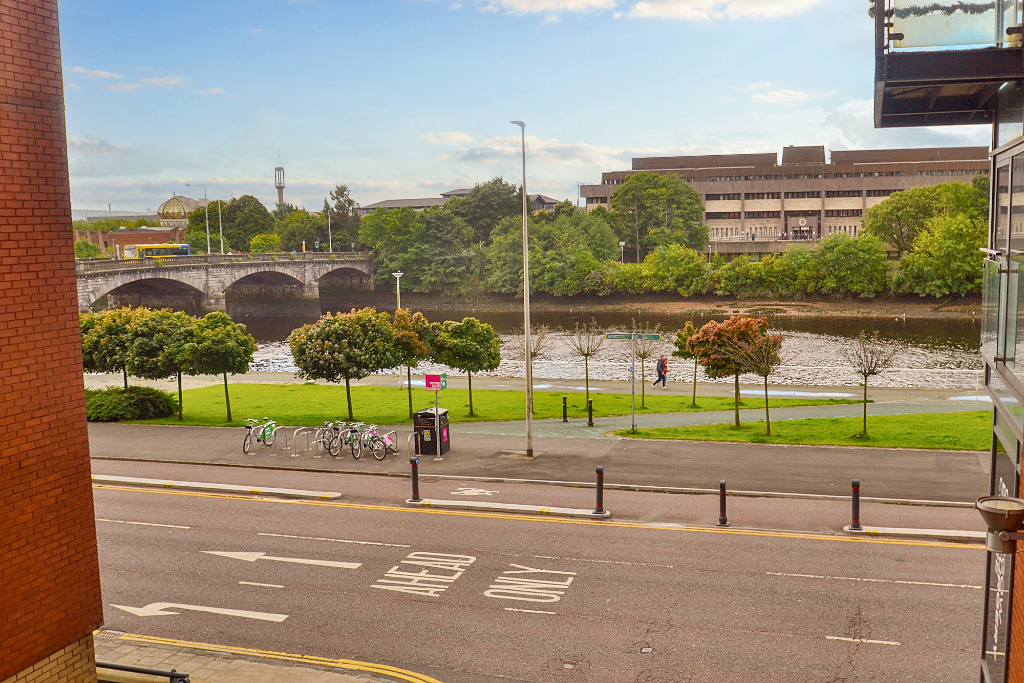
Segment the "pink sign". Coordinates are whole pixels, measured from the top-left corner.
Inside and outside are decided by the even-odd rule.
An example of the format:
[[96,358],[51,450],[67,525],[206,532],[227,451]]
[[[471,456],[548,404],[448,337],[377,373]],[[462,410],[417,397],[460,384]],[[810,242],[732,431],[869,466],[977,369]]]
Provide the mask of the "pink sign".
[[425,386],[428,391],[440,391],[442,388],[442,380],[440,374],[425,374]]

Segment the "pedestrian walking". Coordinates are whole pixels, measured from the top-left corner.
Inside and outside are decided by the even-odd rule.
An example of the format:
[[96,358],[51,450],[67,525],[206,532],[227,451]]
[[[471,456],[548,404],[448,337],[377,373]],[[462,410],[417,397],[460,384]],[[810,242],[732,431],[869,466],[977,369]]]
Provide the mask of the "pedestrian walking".
[[667,388],[667,360],[666,356],[662,355],[657,362],[656,367],[657,377],[652,386],[657,386],[660,382],[664,389]]

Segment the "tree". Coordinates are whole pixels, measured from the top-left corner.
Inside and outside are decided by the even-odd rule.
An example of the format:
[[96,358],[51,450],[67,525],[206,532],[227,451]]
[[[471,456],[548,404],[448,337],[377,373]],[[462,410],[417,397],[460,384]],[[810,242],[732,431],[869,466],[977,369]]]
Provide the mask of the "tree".
[[925,222],[935,214],[939,197],[933,185],[909,189],[894,193],[875,206],[867,209],[864,216],[863,227],[864,232],[892,245],[899,255],[909,251],[918,232],[924,228]]
[[[221,254],[221,232],[225,224],[224,217],[224,209],[229,205],[221,200],[209,201],[208,207],[200,207],[189,214],[187,228],[182,240],[190,245],[192,254],[207,254],[207,216],[209,216],[209,242],[211,253]],[[223,251],[231,252],[227,238],[225,237]]]
[[861,437],[867,438],[867,390],[869,378],[882,373],[892,365],[901,347],[899,342],[882,340],[877,329],[870,337],[862,330],[857,338],[850,341],[848,346],[839,352],[842,356],[863,379],[863,425]]
[[981,292],[983,254],[978,250],[986,245],[987,227],[985,220],[964,214],[939,215],[928,221],[927,225],[914,241],[913,251],[903,257],[898,265],[893,281],[893,289],[898,292],[939,297],[953,295],[965,295]]
[[339,244],[344,248],[359,242],[360,220],[359,204],[350,197],[348,185],[341,184],[331,191],[329,200],[325,199],[322,213],[326,222],[329,213],[330,243]]
[[692,321],[687,321],[682,329],[677,330],[674,345],[673,356],[685,359],[694,359],[692,405],[696,407],[697,372],[698,364],[698,358],[687,349],[687,340],[694,335],[697,331]]
[[705,257],[694,250],[678,244],[666,244],[656,248],[644,259],[644,267],[647,289],[652,292],[665,291],[678,292],[683,298],[704,292],[707,281],[708,270]]
[[872,297],[888,289],[888,267],[886,250],[881,240],[871,235],[865,235],[855,238],[843,233],[836,233],[826,237],[821,241],[820,248],[816,256],[817,292],[836,296],[851,294],[863,297]]
[[128,369],[130,362],[132,339],[132,326],[136,318],[148,315],[151,311],[146,308],[137,308],[124,307],[93,314],[83,314],[80,318],[84,367],[86,372],[119,372],[123,374],[124,389],[128,389]]
[[495,177],[488,181],[476,185],[465,197],[451,200],[444,205],[455,215],[461,218],[471,228],[473,241],[480,243],[490,241],[491,233],[495,226],[504,218],[522,214],[522,193],[515,185],[507,182],[502,177]]
[[250,242],[249,247],[249,251],[254,254],[265,253],[275,253],[281,251],[281,237],[276,234],[271,233],[267,234],[260,234],[253,237]]
[[223,211],[224,233],[227,242],[232,245],[236,245],[240,249],[247,249],[253,237],[260,234],[274,233],[274,220],[272,215],[258,199],[251,195],[244,195],[228,203]]
[[413,404],[411,386],[411,372],[410,368],[429,357],[429,349],[423,338],[430,328],[430,324],[420,311],[410,316],[406,309],[396,309],[393,322],[396,348],[400,365],[406,366],[408,380],[407,385],[409,409],[409,417],[413,418]]
[[182,385],[182,374],[190,369],[189,344],[194,342],[196,319],[184,312],[162,309],[146,311],[133,317],[130,327],[131,340],[128,373],[146,379],[161,379],[176,375],[178,387],[178,419],[183,420]]
[[327,249],[328,238],[327,221],[325,217],[319,214],[312,214],[300,209],[288,212],[275,223],[275,231],[280,237],[281,248],[285,251],[301,251],[304,243],[307,250],[312,251],[319,245],[323,250]]
[[703,251],[707,243],[708,229],[703,223],[704,207],[700,194],[691,186],[677,176],[665,176],[650,172],[641,172],[629,176],[614,193],[611,199],[612,210],[620,226],[620,235],[635,252],[637,263],[641,262],[643,253],[654,247],[666,244],[679,244]]
[[766,318],[755,318],[743,315],[733,316],[721,323],[711,320],[686,341],[685,348],[688,353],[697,358],[710,378],[715,379],[734,375],[734,397],[735,427],[740,428],[739,407],[739,375],[743,372],[743,368],[735,352],[735,345],[742,343],[753,343],[766,334],[768,323]]
[[291,333],[287,339],[301,377],[336,382],[345,381],[349,421],[354,419],[350,389],[350,381],[361,379],[376,371],[397,366],[401,363],[401,353],[397,347],[393,325],[387,312],[378,312],[373,308],[365,308],[344,314],[325,314],[315,324],[302,326]]
[[469,415],[473,417],[472,390],[472,373],[496,369],[501,362],[500,345],[500,338],[495,334],[492,326],[472,317],[466,317],[461,322],[447,321],[434,325],[434,335],[432,357],[435,361],[467,373],[469,392]]
[[[542,356],[550,340],[549,334],[550,330],[549,326],[544,324],[537,326],[531,324],[531,337],[530,342],[531,362]],[[513,330],[507,341],[511,357],[525,360],[526,341],[524,332],[525,326],[521,326]]]
[[[646,361],[655,356],[661,344],[660,340],[641,338],[632,340],[632,351],[636,359],[640,359],[641,371],[641,385],[642,393],[641,408],[645,407],[645,393],[646,389],[645,372]],[[642,327],[633,318],[631,329],[633,335],[651,336],[659,333],[660,324],[655,324],[652,329],[649,322],[645,322]]]
[[567,335],[567,342],[574,353],[579,356],[583,357],[585,365],[585,379],[586,397],[589,402],[589,358],[595,356],[601,349],[605,341],[604,331],[598,327],[596,320],[592,319],[590,324],[585,324],[576,323],[573,331]]
[[783,338],[781,334],[767,334],[763,336],[747,341],[736,340],[729,351],[738,359],[742,372],[756,374],[764,378],[764,388],[766,419],[766,434],[770,436],[770,420],[768,390],[768,377],[782,364],[781,349]]
[[248,332],[245,325],[234,322],[225,312],[211,312],[196,322],[194,339],[188,344],[186,350],[190,374],[223,374],[227,421],[232,422],[227,374],[243,374],[247,372],[257,347],[255,340]]
[[84,239],[82,239],[75,241],[74,248],[75,258],[93,258],[103,256],[103,251],[99,246],[94,243]]

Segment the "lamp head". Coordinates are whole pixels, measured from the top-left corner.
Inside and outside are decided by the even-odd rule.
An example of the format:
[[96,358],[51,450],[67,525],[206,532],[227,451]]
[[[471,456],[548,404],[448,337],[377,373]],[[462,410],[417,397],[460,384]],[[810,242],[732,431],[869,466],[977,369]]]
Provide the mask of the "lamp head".
[[404,274],[404,272],[400,271],[396,271],[398,272],[394,272],[391,274],[397,278],[398,278],[402,277]]
[[525,128],[525,122],[516,120],[509,122],[511,123],[520,126],[521,128]]
[[996,496],[986,496],[978,499],[975,504],[983,518],[988,530],[986,537],[986,549],[999,553],[1014,553],[1016,549],[1016,538],[1012,538],[1024,522],[1024,500],[1012,497]]

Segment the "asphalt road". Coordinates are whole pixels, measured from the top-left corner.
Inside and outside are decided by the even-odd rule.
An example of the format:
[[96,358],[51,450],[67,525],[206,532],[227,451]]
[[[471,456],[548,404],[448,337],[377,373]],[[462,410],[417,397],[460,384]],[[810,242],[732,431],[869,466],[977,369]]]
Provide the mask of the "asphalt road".
[[[984,553],[976,547],[847,538],[838,534],[846,506],[818,501],[744,500],[731,530],[715,529],[711,497],[617,492],[606,502],[616,513],[613,523],[407,509],[400,505],[407,484],[401,479],[287,471],[276,472],[97,460],[97,472],[341,491],[342,503],[282,501],[97,487],[95,493],[106,628],[173,638],[386,663],[431,675],[447,683],[501,680],[536,681],[960,681],[975,676],[980,634]],[[592,491],[508,484],[483,485],[437,482],[445,495],[525,502],[558,494],[568,505],[585,505]],[[900,516],[912,526],[941,517],[955,528],[977,523],[974,511],[901,506],[872,506],[869,514]],[[165,609],[179,614],[138,616],[113,605],[141,608],[156,603],[192,606]],[[284,618],[202,611],[194,607],[239,610]],[[266,553],[260,559],[206,553]]]

